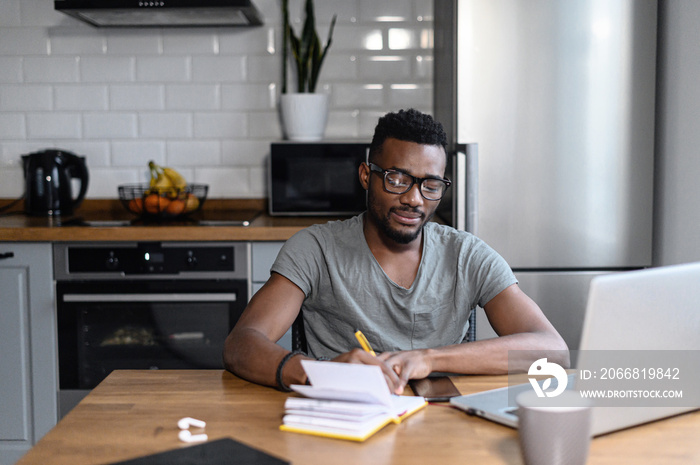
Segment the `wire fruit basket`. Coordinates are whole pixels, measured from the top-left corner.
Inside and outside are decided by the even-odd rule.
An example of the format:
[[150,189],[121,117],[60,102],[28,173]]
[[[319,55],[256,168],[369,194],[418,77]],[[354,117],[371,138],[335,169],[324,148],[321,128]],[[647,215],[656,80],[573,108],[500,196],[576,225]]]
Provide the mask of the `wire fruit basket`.
[[119,199],[127,210],[146,220],[171,220],[181,218],[200,210],[208,194],[208,184],[189,184],[183,188],[171,188],[159,189],[153,188],[148,184],[128,184],[118,186]]

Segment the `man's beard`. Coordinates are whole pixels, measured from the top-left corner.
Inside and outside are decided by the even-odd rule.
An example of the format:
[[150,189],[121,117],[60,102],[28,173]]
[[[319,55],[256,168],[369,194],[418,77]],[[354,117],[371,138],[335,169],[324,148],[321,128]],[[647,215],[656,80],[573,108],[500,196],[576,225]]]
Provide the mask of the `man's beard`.
[[415,240],[422,233],[424,226],[432,217],[434,212],[428,217],[423,219],[423,221],[417,229],[404,232],[391,227],[389,215],[392,211],[402,211],[419,212],[420,210],[409,208],[393,208],[388,212],[386,216],[381,216],[374,200],[374,196],[368,193],[368,206],[367,211],[370,221],[373,221],[381,232],[390,239],[401,245],[408,244]]

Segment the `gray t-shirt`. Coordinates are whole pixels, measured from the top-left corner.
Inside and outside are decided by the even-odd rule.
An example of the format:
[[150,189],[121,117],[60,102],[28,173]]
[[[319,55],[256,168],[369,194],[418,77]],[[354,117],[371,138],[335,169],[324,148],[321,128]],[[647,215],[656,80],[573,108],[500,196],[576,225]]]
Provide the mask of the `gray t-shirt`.
[[369,249],[363,233],[363,214],[350,219],[312,226],[297,233],[286,242],[270,270],[292,280],[306,295],[302,308],[309,354],[314,357],[332,357],[359,346],[353,332],[360,328],[376,352],[438,347],[463,342],[467,333],[469,313],[478,305],[483,306],[503,290],[517,281],[506,261],[481,240],[471,234],[431,222],[426,224],[423,233],[423,253],[416,278],[409,289],[397,285],[385,273]]

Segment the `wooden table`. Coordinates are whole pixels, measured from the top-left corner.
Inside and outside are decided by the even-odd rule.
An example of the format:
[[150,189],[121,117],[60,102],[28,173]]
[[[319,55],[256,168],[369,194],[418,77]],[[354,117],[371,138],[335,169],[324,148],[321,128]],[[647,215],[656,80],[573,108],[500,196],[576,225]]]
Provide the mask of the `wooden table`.
[[[279,431],[284,402],[288,394],[246,382],[227,372],[217,370],[187,371],[124,371],[114,372],[87,397],[19,461],[18,465],[41,464],[103,464],[185,446],[178,438],[177,420],[189,416],[207,421],[206,431],[210,440],[229,437],[297,464],[469,464],[522,464],[516,430],[465,414],[444,404],[430,405],[398,425],[389,425],[365,442],[357,443]],[[592,442],[588,464],[683,464],[700,463],[700,411],[691,413],[596,438]],[[465,376],[454,378],[456,386],[465,394],[507,385],[507,376]]]

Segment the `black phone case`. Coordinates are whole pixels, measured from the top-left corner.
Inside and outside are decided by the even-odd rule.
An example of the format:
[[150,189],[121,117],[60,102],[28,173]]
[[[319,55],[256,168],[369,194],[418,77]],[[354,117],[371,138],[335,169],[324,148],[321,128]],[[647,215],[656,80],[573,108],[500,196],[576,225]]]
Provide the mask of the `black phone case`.
[[424,397],[427,401],[434,402],[447,402],[451,397],[460,396],[461,394],[449,377],[443,376],[438,377],[431,377],[420,379],[416,379],[410,380],[408,384],[416,395]]

